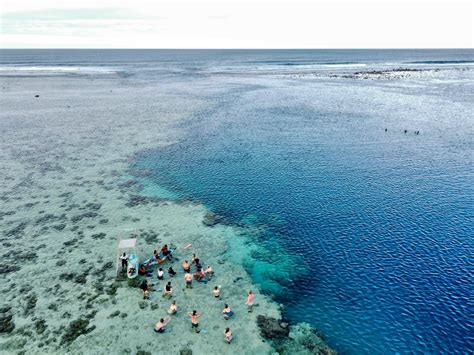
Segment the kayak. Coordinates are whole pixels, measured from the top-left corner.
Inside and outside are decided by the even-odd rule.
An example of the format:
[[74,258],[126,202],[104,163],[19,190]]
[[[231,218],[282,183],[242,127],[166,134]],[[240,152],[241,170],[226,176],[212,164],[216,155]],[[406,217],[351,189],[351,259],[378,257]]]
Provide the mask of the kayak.
[[[150,258],[145,261],[144,264],[144,265],[146,268],[154,266],[154,265],[163,263],[168,259],[169,253],[168,255],[164,255],[161,251],[157,258],[154,254],[151,258]],[[171,245],[169,249],[168,249],[171,255],[176,249],[176,247],[175,245]]]
[[128,278],[135,278],[138,274],[139,265],[138,264],[138,259],[136,255],[135,254],[131,254],[128,259],[127,266],[127,274]]

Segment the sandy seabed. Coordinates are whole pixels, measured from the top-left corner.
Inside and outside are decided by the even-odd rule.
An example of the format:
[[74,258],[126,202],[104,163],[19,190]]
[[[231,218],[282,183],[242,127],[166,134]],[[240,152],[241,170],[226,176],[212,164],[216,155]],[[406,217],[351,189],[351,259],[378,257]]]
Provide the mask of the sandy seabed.
[[[194,202],[176,202],[137,196],[139,190],[130,170],[135,155],[145,150],[173,144],[182,133],[178,126],[194,111],[206,106],[206,102],[190,95],[176,95],[158,83],[146,84],[113,75],[98,77],[1,77],[0,146],[0,165],[2,180],[0,188],[0,235],[3,252],[0,288],[2,297],[0,347],[2,353],[119,353],[220,354],[224,353],[261,354],[278,352],[307,353],[330,352],[320,338],[303,325],[288,327],[293,343],[276,344],[262,337],[257,321],[258,315],[281,319],[281,307],[259,291],[242,266],[227,258],[228,243],[241,235],[237,227],[223,225],[207,226],[202,222],[208,212],[204,206]],[[127,281],[115,279],[117,238],[126,229],[133,229],[139,233],[139,255],[145,259],[158,245],[175,243],[178,247],[174,267],[178,274],[172,281],[179,312],[174,315],[164,334],[155,334],[153,326],[166,313],[171,301],[160,296],[165,281],[158,282],[155,275],[149,280],[155,284],[149,300],[143,301],[141,290]],[[189,258],[196,252],[204,263],[212,265],[216,276],[207,284],[194,283],[194,289],[185,289],[181,261]],[[200,334],[193,333],[186,312],[195,309],[203,313]],[[246,294],[251,288],[256,294],[256,308],[249,314],[245,304]],[[226,321],[221,317],[224,301],[235,310],[235,318]],[[235,335],[232,344],[225,343],[223,332],[228,325]],[[215,285],[222,286],[222,300],[216,300],[211,292]],[[183,246],[191,242],[193,247],[184,251]]]

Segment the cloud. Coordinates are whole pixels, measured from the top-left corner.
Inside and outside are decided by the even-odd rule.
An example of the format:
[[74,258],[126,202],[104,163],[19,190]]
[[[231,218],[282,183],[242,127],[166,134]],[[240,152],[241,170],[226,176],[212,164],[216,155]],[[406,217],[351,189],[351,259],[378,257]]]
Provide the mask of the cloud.
[[120,19],[118,18],[126,19],[133,15],[133,13],[126,9],[114,8],[76,8],[72,9],[47,9],[27,11],[17,11],[5,13],[2,17],[3,21],[55,21],[59,20],[63,21],[68,20],[84,20],[107,19]]
[[83,0],[78,8],[77,2],[54,0],[7,0],[7,5],[1,15],[0,42],[3,47],[132,48],[293,48],[384,48],[405,47],[409,48],[444,47],[473,47],[473,4],[464,2],[431,3],[427,0],[421,0],[392,2],[385,0],[368,3],[350,1],[340,2],[324,2],[316,0],[273,0],[225,0],[209,2],[189,2],[182,0],[137,0],[133,1],[117,0]]

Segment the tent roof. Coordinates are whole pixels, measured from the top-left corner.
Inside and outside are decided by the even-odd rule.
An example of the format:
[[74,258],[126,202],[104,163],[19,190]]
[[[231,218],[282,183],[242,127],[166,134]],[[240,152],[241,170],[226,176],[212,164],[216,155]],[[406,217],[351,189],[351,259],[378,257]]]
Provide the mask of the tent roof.
[[135,248],[137,239],[135,238],[131,239],[126,239],[120,240],[119,244],[119,248],[121,249],[130,248]]

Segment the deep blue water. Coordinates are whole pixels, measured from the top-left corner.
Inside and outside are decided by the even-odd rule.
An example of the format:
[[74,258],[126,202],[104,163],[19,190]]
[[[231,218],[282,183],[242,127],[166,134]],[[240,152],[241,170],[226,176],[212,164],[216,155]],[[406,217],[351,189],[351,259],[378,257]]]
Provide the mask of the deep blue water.
[[[197,117],[186,140],[169,148],[151,152],[138,162],[138,167],[154,169],[153,182],[202,201],[215,210],[239,222],[255,216],[252,220],[268,227],[290,253],[299,257],[294,266],[309,265],[309,271],[284,285],[276,297],[287,306],[287,316],[294,320],[309,322],[325,331],[333,345],[340,351],[354,353],[406,353],[410,351],[426,353],[468,353],[472,346],[473,307],[472,266],[473,234],[472,145],[457,152],[430,136],[435,132],[424,132],[422,136],[384,129],[375,119],[351,114],[312,111],[298,107],[290,108],[279,106],[262,110],[252,102],[233,98],[232,102]],[[278,223],[272,224],[271,218],[277,218]]]
[[[451,96],[467,96],[473,82],[466,76],[463,86],[452,88],[448,73],[445,83],[436,82],[438,92],[433,93],[430,78],[423,83],[426,87],[414,92],[410,85],[381,83],[291,84],[287,87],[269,84],[230,87],[222,93],[209,93],[214,108],[194,115],[183,127],[188,133],[183,141],[170,147],[147,153],[136,165],[152,169],[155,175],[147,183],[165,186],[185,197],[199,200],[236,223],[248,222],[268,228],[264,238],[275,238],[295,260],[293,267],[304,271],[291,275],[275,290],[270,271],[248,269],[254,278],[286,305],[286,316],[295,321],[307,321],[326,332],[331,345],[343,353],[470,353],[473,349],[473,301],[472,270],[473,232],[472,103],[450,101]],[[373,95],[373,108],[370,100],[361,104],[364,95]],[[354,94],[353,90],[365,90],[367,94]],[[434,102],[425,102],[430,95]]]
[[[164,186],[181,197],[199,200],[234,223],[260,228],[262,234],[254,241],[263,251],[254,255],[257,262],[248,264],[249,271],[257,282],[286,306],[285,314],[291,321],[307,321],[323,331],[332,346],[344,353],[453,353],[466,354],[474,352],[473,223],[474,210],[473,171],[473,76],[469,66],[474,62],[474,50],[411,50],[193,51],[12,51],[1,51],[1,65],[54,65],[116,66],[141,78],[159,79],[174,93],[194,96],[207,102],[206,106],[177,127],[185,133],[182,140],[171,146],[143,153],[135,165],[139,168],[152,168],[153,176],[141,180],[147,187]],[[354,64],[401,66],[441,66],[443,70],[420,79],[403,78],[392,81],[335,80],[303,81],[252,76],[256,68],[301,67],[332,64]],[[290,255],[293,264],[289,267],[274,262]],[[258,258],[268,259],[269,264],[259,263]],[[247,72],[241,79],[236,73]],[[262,249],[269,249],[270,257]]]

